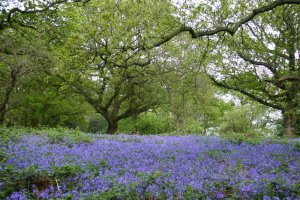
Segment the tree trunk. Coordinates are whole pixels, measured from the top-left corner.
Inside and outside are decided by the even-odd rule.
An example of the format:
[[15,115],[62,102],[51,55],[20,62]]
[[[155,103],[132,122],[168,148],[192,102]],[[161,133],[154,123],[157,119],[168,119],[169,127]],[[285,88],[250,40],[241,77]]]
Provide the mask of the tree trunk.
[[7,100],[5,100],[1,106],[0,111],[0,126],[3,125],[4,125],[5,117],[6,114],[8,110],[7,108],[8,106],[8,97]]
[[183,93],[182,96],[182,134],[185,135],[186,135],[186,102],[185,93]]
[[5,112],[4,114],[4,112],[0,112],[0,125],[1,127],[4,123]]
[[283,123],[284,129],[284,136],[288,137],[289,138],[295,138],[296,136],[296,131],[297,117],[296,113],[290,112],[283,112],[283,121],[284,125]]
[[176,135],[179,135],[180,130],[179,123],[179,118],[177,114],[178,113],[174,113],[175,122],[176,126]]
[[116,122],[108,122],[108,127],[106,132],[108,133],[106,134],[112,134],[116,133],[116,132],[118,128],[118,123]]
[[0,102],[0,125],[4,125],[5,115],[6,114],[8,110],[8,106],[11,94],[16,85],[17,79],[18,73],[19,75],[19,70],[12,70],[10,74],[10,78],[5,89],[5,94],[4,94],[2,102]]

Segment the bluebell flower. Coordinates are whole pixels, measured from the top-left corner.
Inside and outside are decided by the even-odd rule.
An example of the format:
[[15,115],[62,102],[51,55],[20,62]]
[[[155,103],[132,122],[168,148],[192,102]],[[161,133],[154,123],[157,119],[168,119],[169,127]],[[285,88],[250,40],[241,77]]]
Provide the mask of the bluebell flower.
[[[144,196],[147,191],[153,198],[163,195],[170,199],[174,197],[183,198],[188,186],[192,186],[196,192],[206,195],[208,199],[223,198],[234,190],[239,198],[252,197],[264,194],[266,198],[273,195],[280,190],[287,198],[296,194],[296,184],[300,176],[300,170],[299,151],[295,151],[292,144],[275,144],[266,142],[258,145],[251,145],[244,143],[237,145],[216,137],[174,136],[136,136],[124,135],[99,137],[95,136],[94,142],[90,144],[80,144],[72,143],[67,139],[58,144],[50,144],[46,136],[23,136],[21,141],[10,142],[3,150],[10,158],[1,166],[1,170],[6,165],[13,165],[15,172],[27,171],[31,166],[36,166],[35,173],[44,173],[51,177],[57,178],[60,190],[55,183],[40,192],[41,198],[59,198],[72,195],[75,200],[83,196],[87,197],[92,194],[98,194],[116,187],[122,187],[129,191],[136,191],[138,196]],[[69,166],[70,174],[62,177],[56,177],[56,171],[64,166]],[[270,184],[279,180],[283,183],[277,185],[270,189]],[[13,193],[8,198],[19,193]]]

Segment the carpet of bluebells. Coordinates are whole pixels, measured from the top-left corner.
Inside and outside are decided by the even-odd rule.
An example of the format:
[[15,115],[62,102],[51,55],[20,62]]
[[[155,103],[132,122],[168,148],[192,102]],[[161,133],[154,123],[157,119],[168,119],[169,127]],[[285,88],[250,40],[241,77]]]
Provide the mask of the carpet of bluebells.
[[112,136],[106,135],[88,136],[93,139],[84,142],[76,141],[66,137],[54,140],[45,134],[27,134],[1,144],[0,187],[2,198],[8,200],[37,199],[179,199],[266,199],[300,199],[300,155],[299,140],[292,140],[285,142],[276,142],[269,140],[256,144],[250,144],[242,142],[233,142],[216,137],[192,136],[144,136],[122,135]]

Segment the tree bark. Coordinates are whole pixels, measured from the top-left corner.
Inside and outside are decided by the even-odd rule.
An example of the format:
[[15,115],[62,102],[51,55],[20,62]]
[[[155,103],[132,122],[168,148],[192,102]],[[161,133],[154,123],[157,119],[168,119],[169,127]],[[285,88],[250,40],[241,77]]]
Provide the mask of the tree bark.
[[179,118],[177,113],[174,113],[174,116],[176,128],[176,135],[179,135],[180,131],[179,122]]
[[118,128],[118,123],[114,121],[110,122],[108,122],[108,127],[106,132],[108,133],[106,134],[115,134]]
[[289,138],[295,138],[297,136],[296,133],[297,116],[296,113],[291,112],[283,111],[283,122],[284,132],[284,136],[288,137]]
[[4,123],[5,116],[5,112],[0,112],[0,125],[1,127]]
[[186,102],[185,93],[183,93],[182,96],[182,134],[185,135],[186,135]]
[[12,70],[10,74],[10,78],[8,82],[5,90],[5,94],[4,94],[2,102],[0,102],[0,125],[4,125],[5,115],[6,114],[8,110],[8,106],[11,94],[16,85],[17,79],[18,73],[19,75],[19,70]]

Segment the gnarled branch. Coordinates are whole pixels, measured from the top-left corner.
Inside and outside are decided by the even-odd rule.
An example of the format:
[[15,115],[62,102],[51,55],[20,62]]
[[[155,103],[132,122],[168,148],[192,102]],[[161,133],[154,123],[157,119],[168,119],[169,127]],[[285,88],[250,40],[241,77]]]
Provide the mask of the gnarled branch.
[[238,30],[241,26],[252,20],[254,18],[260,14],[270,11],[280,6],[290,4],[300,4],[300,0],[276,0],[276,1],[256,9],[255,9],[248,15],[237,22],[232,24],[231,26],[219,27],[216,28],[211,30],[200,31],[196,32],[193,28],[185,26],[185,25],[182,26],[177,30],[170,34],[170,35],[166,36],[159,41],[152,44],[149,48],[151,49],[159,46],[169,41],[176,36],[183,32],[189,32],[192,38],[197,38],[205,36],[215,35],[219,33],[226,32],[230,34],[230,35],[234,35]]
[[260,103],[269,107],[271,107],[279,110],[283,110],[283,108],[281,106],[273,104],[253,94],[243,89],[238,87],[239,86],[231,86],[216,80],[213,76],[208,75],[208,76],[215,84],[216,85],[227,89],[236,91],[243,94]]
[[[65,3],[69,3],[71,1],[67,0],[57,0],[45,5],[43,6],[45,7],[38,9],[27,9],[23,10],[17,7],[15,7],[9,10],[6,17],[3,18],[0,22],[0,31],[5,30],[5,29],[10,27],[15,22],[13,19],[13,15],[14,17],[15,13],[19,13],[25,15],[29,14],[40,13],[45,12],[58,5]],[[79,3],[81,2],[84,4],[88,3],[91,0],[72,0],[71,2],[75,3]],[[16,22],[22,26],[25,26],[30,28],[34,28],[34,27],[30,25],[26,25],[20,22]]]

